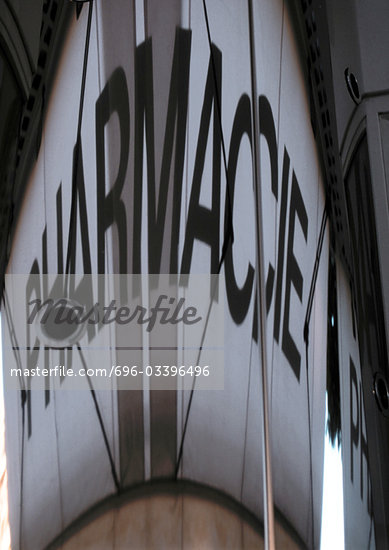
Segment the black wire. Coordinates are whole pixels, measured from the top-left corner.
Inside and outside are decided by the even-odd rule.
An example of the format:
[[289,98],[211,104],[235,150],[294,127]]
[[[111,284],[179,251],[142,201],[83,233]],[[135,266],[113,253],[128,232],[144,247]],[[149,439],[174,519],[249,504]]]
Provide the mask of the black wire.
[[[3,298],[3,302],[7,319],[7,324],[9,331],[12,348],[17,366],[23,373],[22,363],[20,355],[20,350],[13,321],[11,311],[9,304],[8,297],[5,287],[4,286]],[[25,390],[25,384],[24,377],[22,376],[20,377],[21,385],[21,390]]]
[[[216,99],[216,103],[222,147],[223,162],[224,166],[226,181],[226,188],[228,207],[228,217],[227,226],[225,231],[221,254],[216,275],[220,274],[221,269],[229,246],[233,244],[234,238],[232,211],[232,201],[228,175],[227,161],[221,115],[221,109],[215,63],[212,49],[212,45],[209,22],[206,4],[205,0],[203,0],[203,6],[205,18],[212,70],[213,74]],[[183,453],[183,448],[185,440],[190,411],[192,405],[196,378],[194,378],[192,385],[184,423],[175,470],[175,478],[177,478]],[[214,296],[217,289],[217,283],[215,279],[212,282],[213,288],[211,292],[211,298],[203,331],[196,364],[199,364],[202,349],[207,329]]]
[[314,548],[314,513],[313,490],[313,477],[312,454],[312,440],[311,429],[310,406],[310,393],[308,373],[308,339],[305,343],[306,353],[306,376],[307,398],[308,420],[309,449],[310,473],[310,489],[311,511],[311,530],[312,544],[312,548]]
[[93,7],[93,0],[90,0],[88,15],[87,30],[85,43],[82,78],[80,96],[78,120],[76,144],[73,161],[72,184],[72,190],[68,239],[65,275],[65,290],[67,287],[67,282],[70,269],[71,253],[74,245],[75,233],[77,199],[77,179],[79,159],[81,144],[81,130],[83,114],[85,91],[87,69],[89,53],[89,47],[91,30],[91,26]]
[[[185,418],[183,431],[180,444],[179,451],[176,464],[175,473],[175,477],[177,478],[180,465],[182,458],[183,453],[183,449],[187,428],[189,418],[189,414],[191,409],[193,398],[196,379],[194,377],[193,381],[190,395],[186,413]],[[213,288],[211,294],[211,298],[204,327],[202,334],[201,341],[197,358],[196,364],[198,365],[200,361],[200,358],[208,324],[211,310],[213,302],[213,298],[217,288],[217,283],[216,279],[212,279]]]
[[[93,0],[90,0],[89,6],[87,28],[84,53],[83,68],[80,97],[76,143],[73,160],[72,185],[72,191],[67,252],[65,272],[65,290],[67,293],[67,283],[70,272],[70,267],[71,255],[74,244],[76,224],[77,192],[78,180],[77,176],[81,145],[81,132],[85,94],[86,78],[89,53],[89,49],[93,8]],[[120,493],[120,485],[114,462],[108,440],[106,432],[94,389],[89,376],[87,375],[88,383],[103,437],[109,460],[113,479],[117,492]],[[78,344],[78,349],[83,366],[87,373],[87,365],[81,348]]]
[[216,74],[216,69],[214,57],[212,49],[212,43],[209,22],[206,4],[206,0],[203,0],[203,7],[205,18],[208,40],[210,51],[210,56],[216,94],[216,102],[221,138],[223,161],[226,179],[226,188],[228,204],[228,210],[229,216],[227,228],[222,249],[222,255],[220,260],[218,273],[219,273],[225,256],[228,245],[234,241],[234,236],[232,218],[232,205],[231,194],[228,175],[227,160],[224,137],[222,126],[222,117],[218,84]]
[[19,528],[19,548],[22,549],[22,528],[23,520],[22,522],[23,514],[23,497],[24,475],[24,450],[25,444],[24,446],[25,434],[25,405],[27,398],[26,390],[22,389],[21,392],[22,419],[22,431],[21,454],[21,463],[20,486],[20,505]]
[[369,497],[370,503],[370,517],[369,534],[367,550],[370,550],[372,537],[373,519],[373,507],[372,492],[371,487],[370,472],[369,475],[369,479],[368,483],[370,484],[370,493]]
[[[250,357],[248,377],[247,390],[246,412],[245,427],[245,431],[243,453],[243,459],[242,464],[243,462],[241,481],[240,496],[240,500],[243,501],[243,494],[245,475],[246,452],[247,446],[248,424],[249,414],[250,392],[251,382],[252,358],[253,343],[253,339],[251,337],[250,350]],[[253,328],[255,324],[255,309],[254,307],[253,316]]]
[[83,365],[90,390],[91,395],[94,403],[96,412],[99,422],[104,441],[108,456],[111,468],[111,472],[116,489],[119,494],[120,490],[120,485],[117,474],[114,462],[109,443],[100,409],[92,383],[87,373],[88,368],[83,354],[80,346],[78,344],[77,348],[80,355],[81,361]]
[[[74,244],[76,224],[78,169],[81,145],[81,131],[84,103],[86,79],[89,52],[89,48],[93,7],[93,0],[90,0],[88,15],[87,31],[85,44],[82,79],[80,96],[78,120],[77,137],[73,162],[72,185],[71,211],[69,225],[68,242],[65,275],[65,290],[67,290],[67,282],[70,271],[70,267],[71,255]],[[88,383],[103,437],[109,460],[113,479],[117,492],[120,493],[120,485],[106,432],[94,389],[89,376],[87,375]],[[87,373],[87,365],[81,348],[78,344],[78,349],[82,363],[85,369],[85,373]]]
[[323,212],[315,260],[311,282],[303,333],[305,345],[306,359],[306,377],[307,399],[308,426],[309,448],[310,476],[310,489],[311,511],[311,526],[312,548],[314,548],[314,516],[313,483],[312,447],[311,419],[310,406],[309,368],[309,324],[312,311],[313,302],[315,291],[322,250],[324,239],[326,224],[328,217],[328,206],[326,201]]
[[[21,387],[21,392],[22,422],[21,461],[20,484],[20,505],[19,528],[19,547],[22,548],[21,540],[22,540],[23,495],[24,475],[24,451],[25,429],[25,406],[27,399],[27,393],[23,376],[21,375],[20,379]],[[11,343],[16,363],[21,372],[23,372],[21,359],[20,356],[20,350],[14,325],[8,299],[6,290],[4,285],[2,296],[7,320],[7,324],[9,331]]]
[[326,200],[322,217],[321,225],[318,242],[316,253],[315,262],[312,275],[307,307],[304,325],[304,341],[307,342],[309,338],[309,323],[312,310],[313,301],[315,290],[319,266],[324,238],[326,225],[328,217],[328,212],[329,206]]
[[25,406],[27,399],[27,391],[25,388],[25,383],[23,375],[22,362],[20,356],[20,350],[14,325],[8,299],[7,293],[4,286],[3,295],[3,301],[5,310],[12,348],[17,366],[21,373],[20,379],[21,389],[22,424],[22,437],[20,477],[20,506],[19,529],[19,547],[22,548],[21,539],[22,541],[23,492],[24,478],[24,451],[25,429]]

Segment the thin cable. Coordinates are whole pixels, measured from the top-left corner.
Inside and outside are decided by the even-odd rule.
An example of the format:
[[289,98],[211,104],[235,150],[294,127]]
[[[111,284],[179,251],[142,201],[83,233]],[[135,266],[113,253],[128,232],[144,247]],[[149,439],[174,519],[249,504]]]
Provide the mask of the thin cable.
[[370,476],[369,474],[368,488],[370,485],[370,491],[368,492],[369,496],[370,506],[370,519],[369,534],[367,550],[370,550],[371,546],[372,535],[373,521],[373,507],[372,496],[371,485]]
[[314,505],[313,482],[312,446],[311,414],[310,409],[310,397],[309,374],[309,324],[312,311],[313,302],[321,256],[328,214],[328,207],[326,202],[324,207],[316,253],[315,261],[312,275],[309,295],[304,325],[304,337],[306,357],[306,377],[307,399],[308,432],[309,444],[310,479],[311,523],[311,529],[312,549],[314,546]]
[[[250,395],[251,381],[252,359],[253,342],[253,338],[251,338],[250,349],[250,358],[248,378],[247,387],[246,414],[245,425],[245,429],[243,453],[243,463],[241,481],[240,497],[241,503],[243,500],[243,495],[245,475],[245,467],[246,459],[247,443],[248,427],[249,409]],[[255,307],[253,313],[253,326],[255,322]]]
[[68,239],[65,275],[65,290],[67,291],[68,276],[70,271],[70,265],[71,253],[75,236],[76,211],[77,203],[77,179],[80,149],[81,145],[81,130],[83,114],[85,91],[90,39],[93,8],[93,0],[90,0],[89,6],[87,28],[84,53],[83,68],[80,96],[76,143],[73,161],[72,184],[72,190]]
[[78,121],[77,136],[81,136],[81,129],[83,114],[85,91],[87,68],[89,53],[90,36],[91,32],[91,27],[93,8],[93,0],[89,0],[89,4],[88,17],[86,38],[84,54],[83,69],[81,90],[80,97],[79,108]]
[[[20,355],[20,349],[17,338],[12,316],[11,311],[9,304],[8,297],[6,290],[4,285],[3,294],[3,299],[9,332],[12,348],[18,369],[23,373],[22,363]],[[21,386],[21,390],[25,390],[25,383],[24,378],[22,375],[20,378]]]
[[323,212],[320,231],[319,236],[314,265],[309,294],[305,319],[304,324],[304,341],[308,340],[309,336],[309,324],[312,308],[319,266],[324,238],[326,225],[328,217],[328,202],[326,201]]
[[[67,292],[67,284],[70,271],[70,261],[75,235],[76,212],[77,200],[77,179],[79,158],[81,143],[81,132],[85,92],[87,68],[88,63],[92,16],[93,12],[93,0],[90,0],[88,15],[87,30],[85,43],[82,78],[79,107],[77,137],[73,162],[72,185],[71,212],[69,224],[67,255],[65,273],[65,292]],[[92,397],[102,433],[110,464],[113,479],[117,492],[120,493],[120,485],[114,462],[100,410],[96,397],[95,391],[88,375],[87,376],[88,384],[90,388],[90,392]],[[78,349],[82,363],[87,374],[87,365],[81,348],[78,344]]]
[[311,420],[310,409],[310,393],[308,371],[309,373],[308,364],[309,366],[308,357],[308,340],[305,344],[306,352],[306,377],[307,399],[308,425],[309,447],[310,475],[310,484],[311,520],[311,530],[312,548],[314,548],[314,519],[313,480],[312,450]]
[[25,428],[25,405],[27,398],[26,394],[26,390],[21,390],[21,395],[22,417],[22,431],[21,454],[21,463],[20,486],[20,504],[19,527],[19,546],[21,550],[23,546],[22,544],[23,508],[23,497],[24,475],[24,450]]
[[[25,388],[25,382],[23,376],[21,375],[20,379],[21,387],[22,426],[21,457],[20,486],[20,501],[19,524],[19,546],[22,550],[22,542],[21,544],[22,536],[23,500],[24,472],[24,451],[25,429],[25,406],[27,399],[27,392]],[[3,288],[3,299],[11,343],[18,369],[23,373],[20,355],[20,350],[9,304],[8,297],[5,286]]]
[[231,193],[229,183],[227,164],[227,160],[224,137],[222,126],[222,117],[218,84],[216,74],[216,69],[214,57],[212,49],[212,44],[209,21],[206,4],[206,0],[203,0],[203,8],[205,19],[207,32],[208,42],[210,50],[210,56],[216,94],[216,105],[218,114],[219,126],[221,137],[223,161],[226,179],[226,188],[228,203],[228,211],[229,215],[227,231],[224,240],[222,258],[221,262],[223,261],[230,239],[232,244],[234,240],[234,236],[232,220],[232,208]]
[[81,361],[83,365],[90,390],[91,395],[94,403],[96,412],[99,422],[105,445],[111,468],[111,471],[113,479],[117,492],[120,493],[120,485],[117,474],[114,462],[109,443],[104,424],[100,409],[92,383],[87,373],[88,368],[81,348],[79,344],[76,345],[80,355]]
[[[228,207],[228,220],[223,242],[221,254],[216,275],[219,275],[229,246],[233,243],[234,239],[231,192],[229,182],[224,138],[221,115],[221,110],[215,64],[212,48],[212,44],[207,10],[205,0],[203,0],[203,6],[205,18],[210,55],[215,90],[219,127],[221,137],[223,161],[226,180],[226,188]],[[196,381],[196,378],[194,378],[190,392],[189,402],[186,410],[184,423],[175,470],[175,478],[177,478],[183,454],[183,449],[186,435],[189,416],[191,409]],[[203,330],[196,364],[199,364],[202,349],[205,338],[214,297],[217,287],[216,282],[212,281],[213,286],[205,324]]]
[[[193,381],[190,395],[186,413],[185,418],[184,426],[180,444],[179,451],[176,464],[175,473],[175,478],[177,478],[180,465],[182,458],[183,452],[183,448],[186,434],[190,411],[191,409],[193,398],[196,380],[194,377]],[[200,345],[197,357],[196,365],[200,364],[200,358],[204,341],[206,334],[207,329],[212,306],[213,302],[213,297],[215,294],[217,287],[217,282],[214,278],[212,282],[213,289],[212,287],[211,298],[207,313],[206,319],[204,327],[202,334]]]

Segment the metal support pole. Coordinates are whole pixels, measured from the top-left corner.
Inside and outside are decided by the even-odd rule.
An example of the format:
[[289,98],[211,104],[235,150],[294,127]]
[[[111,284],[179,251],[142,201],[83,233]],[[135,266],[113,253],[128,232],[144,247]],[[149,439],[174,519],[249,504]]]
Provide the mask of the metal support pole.
[[265,546],[266,550],[275,550],[274,514],[271,466],[271,450],[269,420],[269,407],[267,377],[266,317],[264,263],[264,252],[261,239],[264,235],[262,211],[260,168],[259,131],[258,97],[256,75],[256,63],[254,33],[253,11],[252,0],[248,0],[250,49],[251,75],[252,97],[253,129],[253,163],[256,233],[256,246],[257,306],[260,338],[262,375],[263,415],[263,468],[264,490],[264,518]]

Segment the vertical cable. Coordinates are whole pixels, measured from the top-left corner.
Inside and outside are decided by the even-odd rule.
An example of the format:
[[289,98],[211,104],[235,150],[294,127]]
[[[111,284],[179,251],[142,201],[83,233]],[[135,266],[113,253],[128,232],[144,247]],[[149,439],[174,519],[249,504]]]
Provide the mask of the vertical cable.
[[26,390],[21,390],[21,395],[22,417],[22,436],[21,447],[21,462],[20,485],[20,502],[19,525],[19,546],[20,550],[22,550],[22,539],[23,517],[23,496],[24,460],[24,451],[25,429],[25,412],[26,394]]
[[264,270],[264,252],[261,240],[264,234],[263,228],[262,205],[260,186],[259,129],[258,97],[256,75],[256,62],[254,36],[254,26],[252,0],[248,0],[249,26],[250,55],[253,116],[253,140],[254,144],[253,157],[254,191],[255,198],[256,238],[256,266],[257,292],[256,292],[261,344],[261,350],[263,413],[263,428],[262,432],[263,454],[264,504],[264,515],[265,549],[270,550],[275,550],[274,514],[271,463],[271,459],[268,394],[267,373],[266,319],[265,285]]
[[[221,114],[221,107],[219,97],[219,89],[216,74],[208,14],[205,0],[203,0],[203,7],[210,53],[210,57],[216,95],[216,104],[222,147],[223,163],[226,180],[226,191],[228,206],[228,223],[225,231],[221,254],[216,275],[219,275],[227,253],[228,247],[231,246],[234,240],[233,221],[233,211],[232,196],[230,188],[228,175],[227,160]],[[183,451],[190,411],[192,404],[195,386],[196,378],[194,378],[186,411],[175,470],[175,478],[177,478],[183,455]],[[212,283],[211,297],[207,313],[206,320],[201,338],[196,364],[199,364],[202,349],[205,338],[212,306],[216,290],[216,284]]]
[[310,503],[311,525],[311,530],[312,548],[314,548],[314,504],[313,481],[312,447],[312,430],[311,423],[310,400],[309,371],[309,324],[312,311],[313,302],[321,256],[322,248],[324,240],[326,225],[328,217],[328,206],[326,201],[324,208],[321,224],[317,247],[314,267],[312,276],[305,320],[304,325],[304,331],[303,336],[305,344],[306,358],[306,378],[307,400],[308,434],[310,473]]
[[[20,501],[19,524],[19,548],[22,549],[22,538],[23,516],[23,498],[24,474],[25,426],[25,407],[27,399],[27,391],[25,387],[25,382],[23,377],[20,378],[21,384],[21,391],[22,423],[21,446],[20,484]],[[3,292],[3,301],[12,347],[18,369],[23,372],[20,354],[20,349],[13,321],[7,293],[4,283]]]
[[310,484],[310,504],[311,526],[311,532],[312,548],[314,548],[314,505],[313,482],[313,476],[312,453],[312,443],[311,424],[310,401],[309,373],[309,359],[308,354],[309,342],[308,338],[305,343],[306,353],[306,378],[307,400],[308,431],[309,443]]
[[88,369],[86,361],[82,352],[81,346],[77,343],[77,347],[86,376],[90,391],[94,404],[99,423],[101,430],[109,461],[113,480],[117,493],[120,493],[121,488],[120,487],[119,479],[117,474],[115,465],[104,424],[100,409],[92,383],[90,377],[87,373]]
[[72,250],[75,245],[76,235],[75,236],[76,222],[77,196],[77,179],[79,158],[81,143],[81,132],[84,104],[87,68],[88,63],[92,16],[93,12],[93,0],[89,0],[90,2],[89,6],[87,26],[83,62],[83,68],[81,85],[77,129],[77,134],[75,150],[73,161],[71,201],[69,226],[67,252],[65,274],[65,281],[64,286],[67,297],[68,295],[68,282],[70,271],[71,254]]
[[[73,165],[72,183],[71,204],[69,226],[65,275],[65,281],[64,285],[66,294],[68,297],[68,284],[71,267],[71,254],[76,243],[76,223],[77,193],[78,179],[77,181],[79,159],[81,144],[81,132],[84,104],[90,40],[93,9],[93,0],[89,0],[89,7],[85,43],[79,105],[77,131],[77,137]],[[90,392],[95,408],[102,434],[108,457],[110,463],[112,476],[115,487],[118,493],[120,492],[120,485],[104,424],[93,386],[89,376],[87,375],[88,384],[90,388]],[[77,348],[86,374],[87,372],[87,365],[81,348],[78,344]]]

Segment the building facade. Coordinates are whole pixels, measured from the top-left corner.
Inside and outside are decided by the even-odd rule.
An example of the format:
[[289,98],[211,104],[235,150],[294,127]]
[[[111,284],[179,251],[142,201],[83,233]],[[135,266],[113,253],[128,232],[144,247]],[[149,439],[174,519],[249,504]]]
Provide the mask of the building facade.
[[[345,547],[349,548],[389,547],[387,336],[388,332],[386,146],[388,63],[376,52],[387,40],[384,30],[389,11],[382,1],[369,6],[304,1],[136,0],[73,2],[50,0],[31,2],[27,11],[16,1],[1,1],[1,142],[2,319],[9,510],[12,548],[245,548],[319,548],[321,531],[325,432],[342,447]],[[124,323],[90,326],[73,340],[47,341],[39,328],[23,321],[33,300],[50,298],[71,281],[68,297],[84,305],[125,295],[151,305],[154,295],[164,274],[173,299],[188,298],[193,287],[206,303],[200,331],[176,323],[160,336],[141,323],[129,329]],[[72,380],[65,369],[78,373],[99,367],[115,372],[101,387],[94,374]],[[189,367],[211,367],[210,380],[197,380]],[[65,370],[43,378],[30,374],[35,368]],[[161,384],[156,368],[169,365],[167,378]],[[185,377],[172,375],[172,365],[185,365]],[[209,386],[218,360],[223,376]]]

